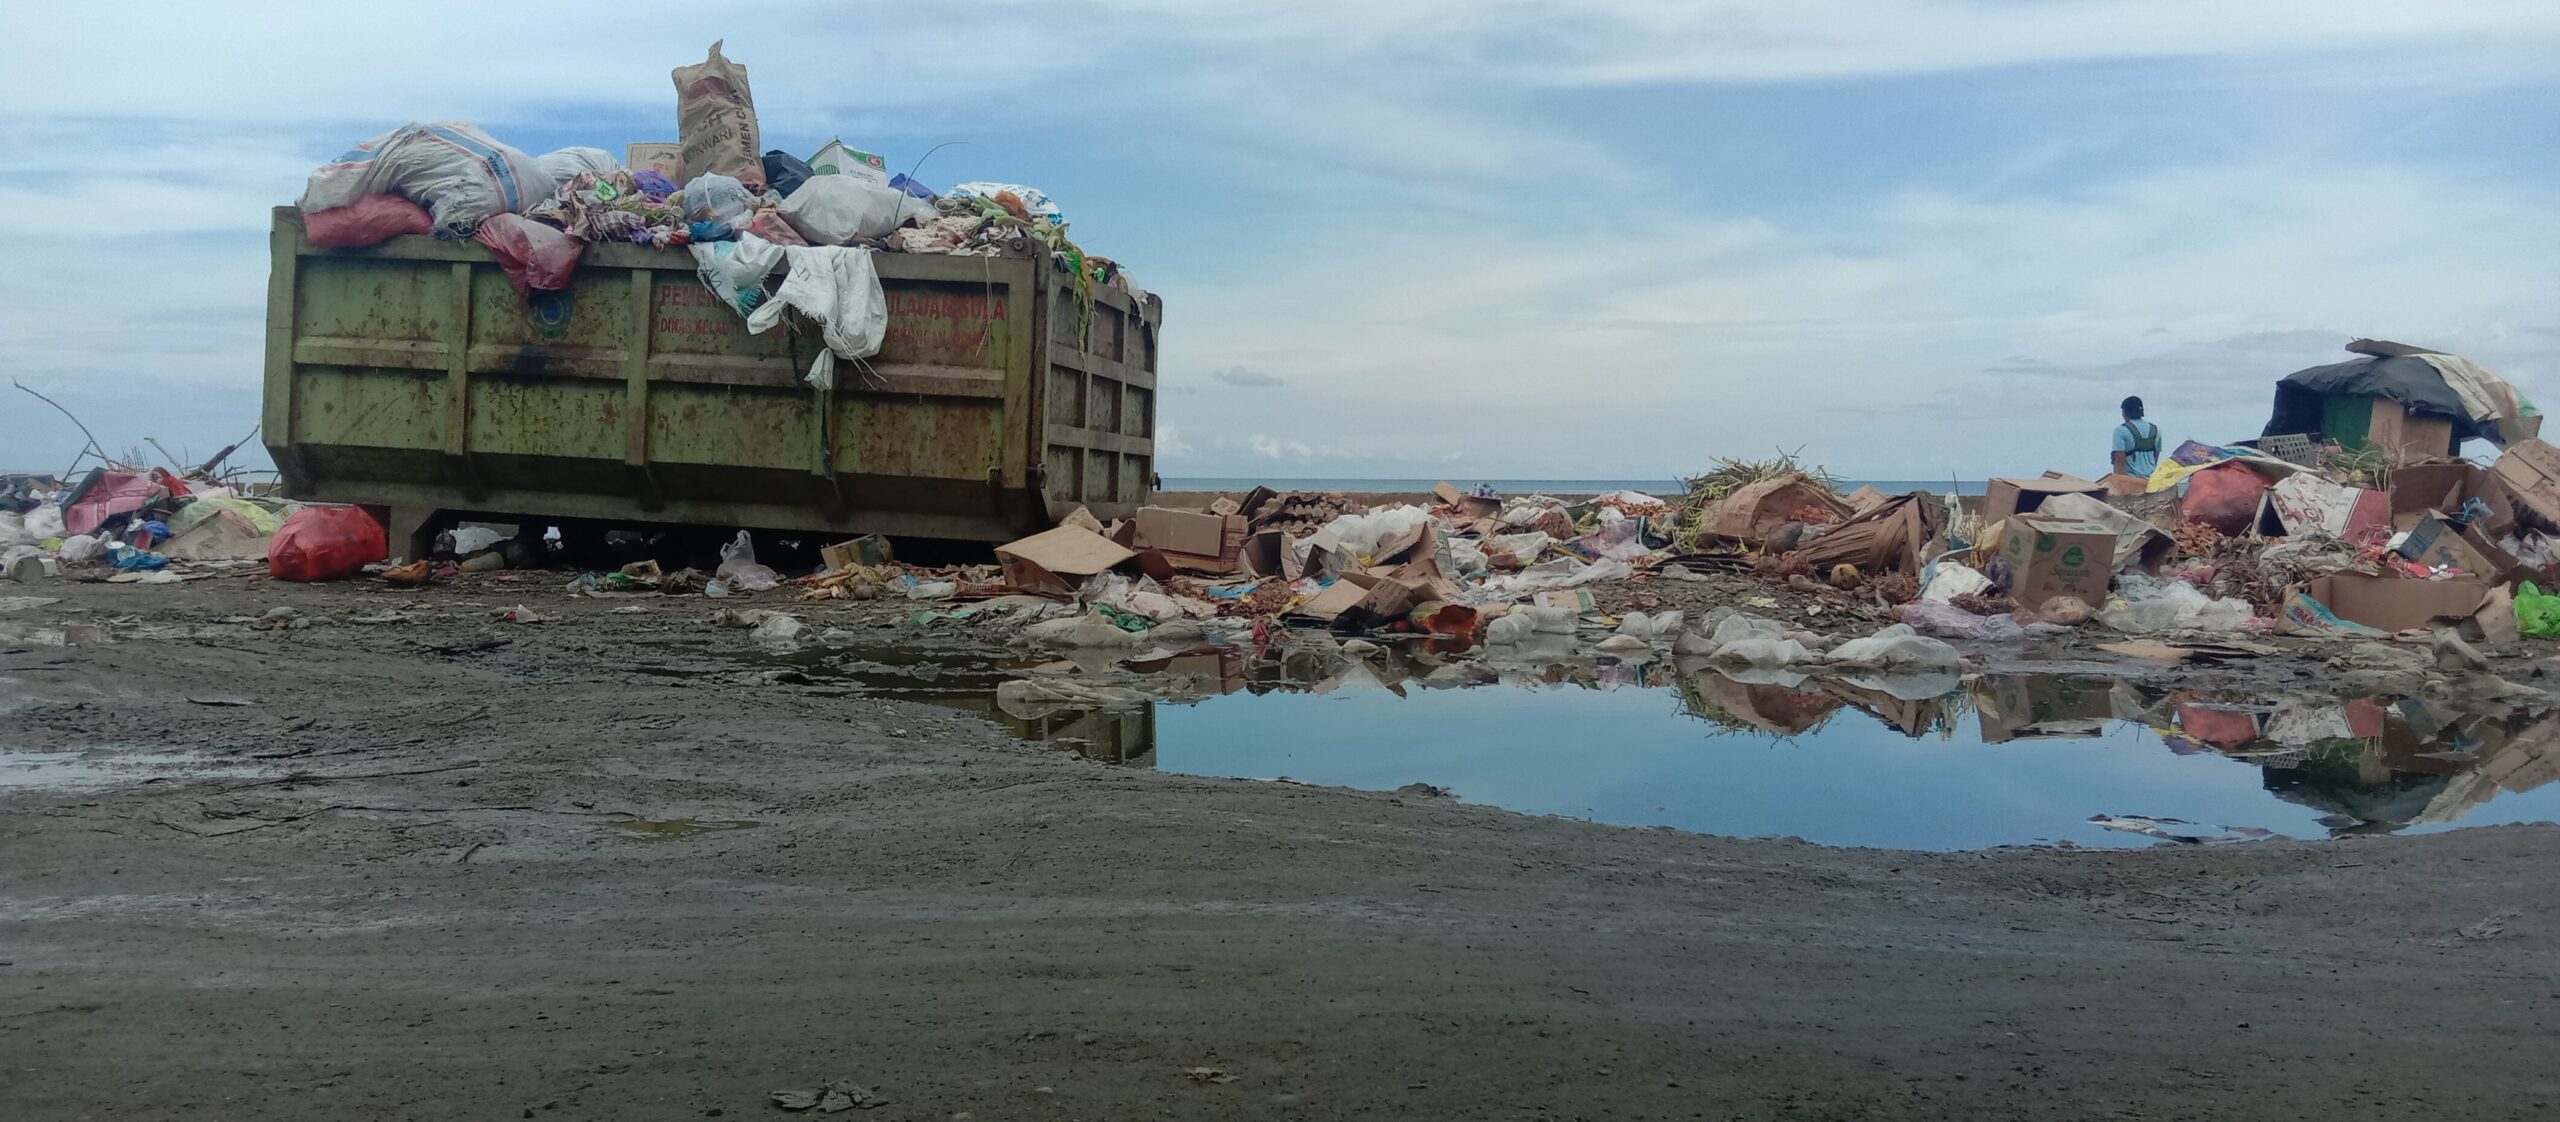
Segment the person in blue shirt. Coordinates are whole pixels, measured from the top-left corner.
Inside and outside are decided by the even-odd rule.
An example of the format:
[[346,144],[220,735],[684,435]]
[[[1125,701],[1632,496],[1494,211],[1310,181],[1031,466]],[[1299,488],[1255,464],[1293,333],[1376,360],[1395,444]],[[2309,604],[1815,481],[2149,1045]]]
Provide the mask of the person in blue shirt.
[[2161,445],[2160,435],[2156,425],[2144,419],[2144,404],[2138,396],[2127,396],[2120,404],[2123,421],[2112,433],[2112,469],[2114,473],[2147,478],[2157,469]]

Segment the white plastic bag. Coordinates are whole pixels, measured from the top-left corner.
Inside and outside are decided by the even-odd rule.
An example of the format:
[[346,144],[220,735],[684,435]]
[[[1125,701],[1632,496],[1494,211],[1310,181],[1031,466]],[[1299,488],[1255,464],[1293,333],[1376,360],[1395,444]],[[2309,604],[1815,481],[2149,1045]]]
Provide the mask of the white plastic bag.
[[32,545],[37,539],[26,531],[26,515],[17,512],[0,511],[0,549],[23,545]]
[[783,248],[751,233],[742,233],[734,240],[695,242],[688,247],[697,265],[697,275],[722,301],[742,315],[749,315],[764,299],[762,288],[766,278],[785,261]]
[[71,562],[92,560],[105,554],[111,545],[104,537],[82,534],[64,538],[57,554],[62,561]]
[[1488,558],[1507,561],[1514,566],[1526,566],[1535,563],[1553,540],[1546,534],[1537,530],[1522,533],[1490,536],[1484,539],[1483,549]]
[[882,238],[899,227],[906,218],[918,215],[917,201],[901,191],[842,175],[816,175],[804,182],[785,199],[779,209],[782,218],[814,245],[843,245],[858,237]]
[[1919,635],[1910,625],[1897,623],[1868,636],[1841,643],[1825,657],[1833,665],[1890,668],[1950,670],[1961,665],[1961,653],[1941,640]]
[[702,174],[688,181],[682,191],[686,217],[689,222],[708,222],[719,228],[713,232],[715,238],[745,231],[753,216],[755,197],[738,179],[722,174]]
[[66,530],[62,508],[59,504],[46,503],[26,512],[24,528],[31,541],[39,542],[63,536]]
[[756,563],[752,540],[748,531],[740,530],[734,540],[720,549],[721,562],[713,575],[739,590],[752,592],[768,590],[778,586],[780,577],[773,569]]
[[468,238],[487,218],[502,213],[519,213],[552,194],[551,182],[531,156],[500,142],[465,121],[412,122],[360,144],[314,171],[297,205],[304,214],[348,205],[368,195],[398,193],[428,208],[438,237]]
[[1638,611],[1627,612],[1621,619],[1616,634],[1649,641],[1673,638],[1679,634],[1684,617],[1682,612],[1675,610],[1651,615]]
[[534,158],[535,165],[548,180],[554,193],[584,171],[605,175],[621,168],[619,162],[606,150],[590,147],[567,147]]
[[2255,615],[2251,606],[2242,600],[2216,600],[2184,581],[2160,581],[2129,573],[2119,582],[2119,592],[2098,615],[2099,622],[2115,630],[2135,635],[2175,630],[2236,631]]

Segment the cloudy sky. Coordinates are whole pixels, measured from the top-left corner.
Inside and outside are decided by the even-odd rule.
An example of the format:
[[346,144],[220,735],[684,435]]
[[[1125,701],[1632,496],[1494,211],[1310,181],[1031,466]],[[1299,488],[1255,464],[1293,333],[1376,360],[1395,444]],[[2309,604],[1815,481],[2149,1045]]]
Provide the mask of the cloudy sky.
[[[674,137],[671,67],[699,60],[711,38],[751,69],[767,146],[806,152],[837,133],[904,166],[948,141],[918,172],[930,184],[988,177],[1040,185],[1065,207],[1076,238],[1166,297],[1160,470],[1167,476],[1653,478],[1784,446],[1857,478],[2100,471],[2117,398],[2140,392],[2172,439],[2254,436],[2277,379],[2369,334],[2462,351],[2544,397],[2560,390],[2560,4],[2534,0],[1752,0],[1551,4],[1476,0],[971,4],[620,3],[602,6],[136,3],[105,18],[73,5],[14,5],[0,44],[16,93],[0,105],[0,203],[20,265],[0,277],[0,368],[76,410],[109,446],[204,454],[256,423],[269,207],[292,200],[315,163],[407,119],[468,118],[527,151]],[[60,467],[80,439],[35,399],[0,386],[0,467]]]

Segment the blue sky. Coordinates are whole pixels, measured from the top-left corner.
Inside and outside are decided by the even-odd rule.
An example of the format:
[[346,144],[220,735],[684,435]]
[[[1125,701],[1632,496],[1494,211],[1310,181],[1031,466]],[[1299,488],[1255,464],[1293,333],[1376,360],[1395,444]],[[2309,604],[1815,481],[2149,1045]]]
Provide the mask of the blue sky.
[[[2544,396],[2560,385],[2559,4],[2350,0],[1863,0],[1699,3],[1216,3],[618,5],[586,14],[467,3],[424,10],[329,4],[124,5],[110,21],[59,8],[10,14],[0,48],[19,93],[0,107],[0,193],[23,264],[0,279],[0,363],[80,413],[110,447],[209,452],[256,422],[268,207],[291,201],[317,161],[407,119],[468,118],[527,151],[674,137],[671,67],[699,60],[713,37],[752,71],[767,146],[806,151],[835,133],[904,167],[941,142],[919,178],[1030,182],[1061,202],[1079,241],[1166,297],[1160,470],[1168,476],[1658,477],[1783,445],[1853,476],[1896,478],[2099,470],[2116,398],[2140,392],[2173,439],[2254,436],[2277,378],[2371,334],[2467,353]],[[0,466],[59,467],[79,438],[34,400],[0,386]]]

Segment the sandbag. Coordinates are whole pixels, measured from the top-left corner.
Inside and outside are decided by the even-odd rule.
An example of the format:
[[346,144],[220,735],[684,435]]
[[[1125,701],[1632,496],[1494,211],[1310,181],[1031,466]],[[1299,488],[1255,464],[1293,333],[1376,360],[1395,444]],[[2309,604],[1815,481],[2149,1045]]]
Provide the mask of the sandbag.
[[383,526],[361,508],[344,506],[307,506],[295,511],[269,541],[267,555],[270,574],[278,579],[311,582],[339,579],[359,574],[366,564],[382,561],[388,558],[387,535]]
[[678,96],[678,123],[685,172],[689,176],[718,173],[745,183],[751,192],[762,192],[766,182],[760,151],[760,138],[746,67],[725,59],[721,52],[722,41],[714,41],[704,63],[676,68],[670,73]]
[[396,192],[428,208],[436,235],[456,239],[470,236],[489,216],[519,212],[550,195],[553,186],[531,157],[488,136],[466,121],[413,122],[366,141],[314,171],[297,206],[305,215],[353,204],[366,196]]
[[305,214],[304,218],[306,238],[317,248],[352,248],[376,245],[394,236],[431,234],[435,226],[428,212],[416,203],[397,194],[366,195],[347,205]]
[[535,163],[549,181],[554,192],[568,184],[580,174],[590,172],[603,176],[618,170],[622,167],[610,153],[602,149],[590,147],[567,147],[536,157]]
[[491,216],[472,237],[489,250],[522,298],[534,290],[558,290],[568,286],[586,243],[559,229],[512,214]]
[[2198,470],[2188,477],[2180,511],[2186,519],[2204,522],[2227,536],[2244,532],[2254,520],[2264,495],[2272,485],[2266,477],[2242,463],[2224,462]]
[[839,175],[810,177],[786,198],[779,209],[783,218],[814,245],[843,245],[858,237],[881,238],[896,229],[915,201],[902,192]]

